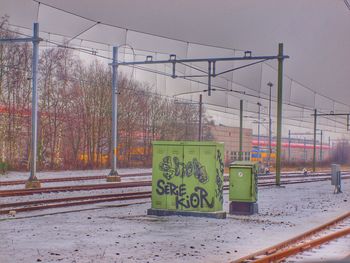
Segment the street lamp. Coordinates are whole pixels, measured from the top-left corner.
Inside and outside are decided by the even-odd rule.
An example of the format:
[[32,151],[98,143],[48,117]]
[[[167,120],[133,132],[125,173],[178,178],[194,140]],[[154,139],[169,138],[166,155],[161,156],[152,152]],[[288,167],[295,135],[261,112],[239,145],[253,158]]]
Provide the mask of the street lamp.
[[260,156],[260,107],[262,106],[260,102],[257,103],[258,107],[258,153]]

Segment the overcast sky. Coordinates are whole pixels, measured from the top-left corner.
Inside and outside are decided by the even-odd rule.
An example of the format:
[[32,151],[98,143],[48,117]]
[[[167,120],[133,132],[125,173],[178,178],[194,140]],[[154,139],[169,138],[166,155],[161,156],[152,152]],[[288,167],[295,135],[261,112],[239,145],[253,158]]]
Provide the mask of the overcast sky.
[[[254,55],[266,55],[277,54],[278,42],[283,42],[285,51],[290,57],[285,63],[285,74],[297,82],[350,106],[350,11],[342,0],[192,0],[91,0],[42,0],[42,4],[29,0],[0,0],[0,15],[8,14],[12,24],[31,28],[33,21],[38,19],[41,30],[73,37],[91,27],[92,28],[78,37],[112,45],[127,43],[135,48],[167,53],[174,53],[182,57],[192,54],[211,56],[228,56],[231,51],[214,50],[209,48],[201,52],[191,46],[190,51],[186,42],[210,45],[242,50],[252,50]],[[295,84],[293,98],[300,101],[305,100],[312,106],[313,93],[309,96]],[[134,31],[147,33],[178,40],[173,41],[135,33]],[[245,84],[254,86],[254,77],[250,77],[250,73],[245,76]],[[59,11],[51,7],[55,7],[91,19],[88,20]],[[116,26],[120,28],[107,27],[102,24]],[[93,26],[98,20],[101,24]],[[349,111],[348,106],[343,109]]]
[[223,47],[253,50],[255,54],[271,54],[276,53],[277,44],[282,41],[285,45],[285,52],[292,57],[286,62],[285,73],[309,87],[350,104],[350,11],[342,0],[215,0],[178,0],[174,1],[154,0],[105,0],[101,1],[87,0],[62,0],[58,1],[50,0],[43,0],[45,2],[99,21],[131,29],[182,40],[204,44],[218,45]]

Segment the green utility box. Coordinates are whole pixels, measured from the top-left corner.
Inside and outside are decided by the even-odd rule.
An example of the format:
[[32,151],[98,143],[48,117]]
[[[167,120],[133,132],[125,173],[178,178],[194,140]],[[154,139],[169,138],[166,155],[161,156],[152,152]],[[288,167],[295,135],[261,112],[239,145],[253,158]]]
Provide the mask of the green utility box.
[[154,141],[153,146],[152,183],[152,208],[148,210],[148,214],[157,215],[170,215],[174,214],[179,215],[202,216],[206,216],[218,218],[226,218],[226,213],[222,211],[223,207],[223,198],[224,144],[212,142],[164,141]]
[[231,214],[252,214],[257,212],[257,186],[258,164],[253,162],[245,161],[237,161],[230,164],[229,171],[229,189],[230,211]]

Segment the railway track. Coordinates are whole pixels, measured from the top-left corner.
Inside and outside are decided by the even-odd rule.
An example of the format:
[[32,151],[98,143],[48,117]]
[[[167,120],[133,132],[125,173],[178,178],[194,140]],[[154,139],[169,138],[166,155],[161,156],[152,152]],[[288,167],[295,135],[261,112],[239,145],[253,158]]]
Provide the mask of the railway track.
[[104,202],[121,201],[151,198],[151,191],[144,191],[142,192],[135,192],[115,194],[111,194],[88,196],[83,196],[63,198],[50,199],[19,202],[0,204],[0,214],[8,214],[12,211],[20,212],[24,212],[47,209],[74,206],[78,206],[97,203]]
[[[103,180],[107,178],[107,175],[94,175],[90,176],[84,176],[66,177],[48,178],[40,179],[40,182],[45,183],[65,182],[74,181],[78,181],[99,180]],[[330,175],[330,173],[328,172],[323,172],[311,173],[306,176],[302,175],[301,173],[291,172],[285,172],[284,174],[283,172],[281,178],[291,178],[314,177],[326,175]],[[2,186],[19,185],[23,185],[28,181],[26,180],[10,180],[6,181],[0,181],[0,187]],[[142,176],[150,176],[153,174],[149,172],[141,172],[143,173],[138,173],[122,174],[120,175],[122,178]],[[271,180],[275,178],[275,174],[270,174],[268,175],[261,175],[258,177],[266,179],[271,179]],[[342,172],[349,173],[350,171],[344,171]]]
[[[96,203],[128,200],[147,199],[151,197],[151,191],[142,191],[140,192],[134,192],[114,194],[109,194],[86,196],[81,196],[64,198],[48,199],[19,202],[0,204],[0,214],[7,214],[11,211],[22,212],[72,206],[78,206]],[[15,190],[1,191],[0,196],[13,196],[28,195],[40,193],[46,193],[66,191],[72,191],[93,190],[115,188],[138,187],[151,186],[151,181],[146,181],[142,182],[135,182],[123,183],[92,185],[65,187],[53,187],[37,189],[27,189]],[[294,184],[329,180],[325,178],[310,178],[307,180],[294,180],[282,181],[283,184]],[[258,187],[270,186],[274,186],[275,182],[260,182]],[[228,190],[228,184],[224,185],[224,190]]]
[[16,196],[20,196],[38,194],[49,193],[60,192],[83,191],[107,189],[122,188],[129,188],[138,187],[151,186],[151,181],[138,181],[136,182],[130,182],[108,183],[101,184],[81,185],[68,186],[50,187],[45,187],[37,189],[25,189],[3,190],[0,191],[0,197]]
[[[84,191],[95,190],[99,190],[119,188],[130,188],[151,186],[151,179],[146,181],[125,182],[113,183],[96,184],[84,185],[64,186],[54,187],[46,187],[35,189],[24,189],[0,190],[0,197],[19,196],[48,193],[61,192]],[[302,180],[296,180],[296,178],[285,178],[281,180],[281,184],[294,184],[311,182],[326,181],[332,179],[328,176],[319,176],[317,177],[302,177],[301,176]],[[269,178],[260,178],[259,181],[258,186],[272,186],[276,184],[273,181],[269,182]],[[350,175],[341,177],[343,179],[350,179]],[[227,181],[228,179],[224,180]]]
[[268,248],[231,262],[229,263],[246,263],[250,262],[259,263],[280,262],[285,260],[290,257],[297,255],[301,258],[303,252],[313,249],[318,248],[322,245],[348,235],[350,235],[350,212],[349,212],[327,223],[288,240]]
[[[107,175],[98,175],[94,176],[84,176],[68,177],[54,178],[40,179],[40,182],[45,183],[66,182],[71,181],[75,181],[96,180],[102,180],[107,178]],[[10,180],[8,181],[0,181],[0,186],[19,185],[23,185],[28,181],[26,180]],[[147,172],[143,172],[145,173],[122,174],[120,175],[122,178],[125,177],[149,176],[151,176],[151,173]]]
[[[70,177],[52,178],[40,179],[41,184],[42,183],[50,183],[61,182],[78,181],[101,180],[107,179],[107,175],[96,175],[94,176],[82,176]],[[299,173],[290,173],[282,174],[281,178],[303,178],[316,177],[330,175],[330,174],[325,172],[321,172],[319,173],[313,173],[306,176],[303,175]],[[0,181],[0,186],[23,185],[28,181],[26,180],[10,180],[6,181]],[[122,174],[123,175],[119,175],[124,178],[130,177],[147,176],[151,176],[152,174],[148,172],[143,172],[145,173]],[[275,179],[275,175],[271,174],[272,175],[260,175],[259,178],[265,180],[271,179],[271,180]],[[229,175],[225,174],[225,179],[228,180],[228,176]]]

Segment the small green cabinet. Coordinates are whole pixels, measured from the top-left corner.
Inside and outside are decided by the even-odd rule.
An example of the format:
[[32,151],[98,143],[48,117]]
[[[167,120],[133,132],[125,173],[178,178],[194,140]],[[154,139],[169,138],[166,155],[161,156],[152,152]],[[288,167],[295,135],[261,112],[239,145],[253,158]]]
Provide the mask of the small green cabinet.
[[208,142],[170,141],[154,141],[153,146],[152,177],[152,209],[172,210],[179,211],[214,212],[222,210],[223,204],[223,197],[224,147],[222,143]]
[[258,166],[256,163],[247,161],[237,161],[229,165],[229,201],[248,202],[257,202],[257,182]]

